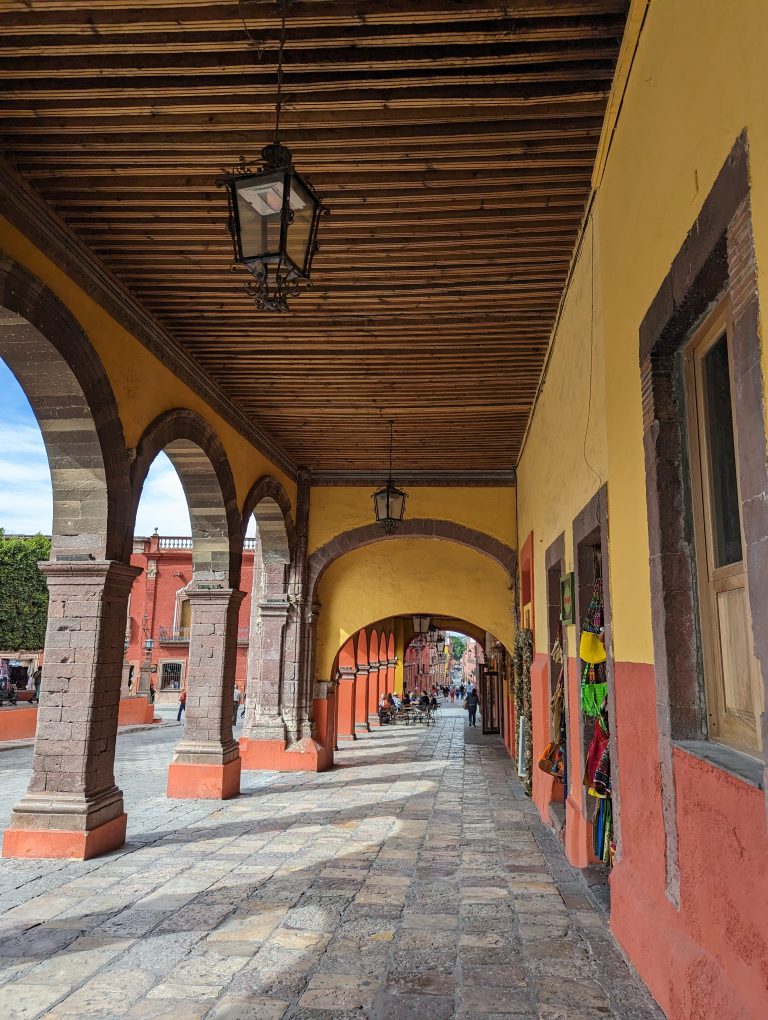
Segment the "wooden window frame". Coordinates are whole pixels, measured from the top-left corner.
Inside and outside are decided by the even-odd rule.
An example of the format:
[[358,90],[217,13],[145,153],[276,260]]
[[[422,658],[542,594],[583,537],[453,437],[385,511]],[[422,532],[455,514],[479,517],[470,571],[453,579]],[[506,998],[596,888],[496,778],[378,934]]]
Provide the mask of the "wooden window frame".
[[[726,294],[694,333],[683,350],[683,366],[687,423],[695,556],[698,579],[698,602],[708,738],[749,754],[759,754],[762,748],[760,729],[762,698],[758,664],[749,680],[754,709],[754,717],[741,719],[734,713],[727,713],[723,693],[724,686],[722,653],[719,649],[716,597],[720,590],[743,587],[749,611],[749,582],[743,521],[739,461],[739,436],[734,393],[733,321],[730,294]],[[727,340],[730,396],[736,463],[737,502],[742,555],[738,562],[717,567],[714,540],[715,528],[711,506],[712,472],[711,457],[706,433],[707,417],[704,392],[703,359],[724,334]],[[753,656],[751,614],[748,610],[749,655]]]

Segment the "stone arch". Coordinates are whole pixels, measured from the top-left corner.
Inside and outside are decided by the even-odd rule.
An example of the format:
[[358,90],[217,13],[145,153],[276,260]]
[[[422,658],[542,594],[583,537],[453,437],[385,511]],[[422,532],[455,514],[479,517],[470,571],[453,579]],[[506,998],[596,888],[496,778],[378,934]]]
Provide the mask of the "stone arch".
[[262,476],[253,485],[244,502],[241,528],[244,537],[252,513],[256,520],[260,549],[264,563],[277,562],[290,563],[295,545],[295,531],[291,515],[291,502],[282,485],[272,476]]
[[193,536],[193,575],[195,580],[220,580],[233,589],[239,585],[242,554],[242,530],[234,480],[225,449],[213,427],[196,412],[185,409],[175,409],[159,415],[146,429],[138,445],[131,473],[132,492],[129,535],[132,537],[141,492],[151,464],[162,450],[167,454],[178,474],[187,499]]
[[339,670],[347,670],[354,673],[356,665],[355,654],[355,644],[354,639],[350,636],[338,652],[338,666]]
[[367,635],[365,627],[358,632],[358,638],[356,648],[356,663],[358,667],[363,666],[367,667],[369,664],[369,659]]
[[308,561],[308,588],[311,599],[316,598],[317,587],[324,572],[335,560],[349,552],[369,545],[387,541],[397,541],[403,538],[424,538],[454,542],[466,546],[495,560],[508,574],[512,584],[516,567],[516,550],[490,535],[451,521],[426,518],[418,518],[402,522],[394,534],[386,534],[377,523],[358,527],[336,536],[314,551]]
[[24,267],[0,255],[0,354],[22,387],[35,413],[48,454],[53,494],[52,560],[75,555],[99,559],[119,559],[123,557],[130,499],[129,460],[114,394],[104,367],[76,318],[50,290]]
[[368,641],[369,657],[369,666],[378,666],[379,658],[379,638],[377,628],[373,627]]

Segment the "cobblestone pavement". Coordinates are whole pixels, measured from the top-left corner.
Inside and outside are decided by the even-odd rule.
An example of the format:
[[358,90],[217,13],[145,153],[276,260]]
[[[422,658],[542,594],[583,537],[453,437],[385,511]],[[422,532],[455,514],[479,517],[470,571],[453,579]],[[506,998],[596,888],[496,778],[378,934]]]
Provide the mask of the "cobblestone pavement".
[[[0,870],[0,1018],[102,1017],[255,1020],[328,1020],[369,1017],[377,1020],[518,1017],[558,1020],[616,1017],[643,1020],[662,1016],[618,952],[602,914],[585,897],[584,888],[523,793],[501,742],[472,732],[465,743],[465,712],[445,708],[435,728],[386,727],[342,751],[335,771],[321,775],[243,774],[243,796],[228,802],[167,801],[164,795],[166,769],[181,728],[123,735],[118,742],[118,778],[129,810],[129,841],[123,850],[89,863],[3,861]],[[5,818],[27,781],[31,752],[26,749],[0,755]]]

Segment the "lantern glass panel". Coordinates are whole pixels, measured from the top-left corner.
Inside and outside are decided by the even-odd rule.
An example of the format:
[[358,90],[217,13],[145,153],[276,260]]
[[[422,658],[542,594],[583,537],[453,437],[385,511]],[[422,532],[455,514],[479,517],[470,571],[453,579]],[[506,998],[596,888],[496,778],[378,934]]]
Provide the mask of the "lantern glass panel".
[[274,173],[249,176],[237,179],[234,183],[238,232],[241,258],[245,261],[279,258],[281,243],[282,211],[286,172],[279,171]]
[[306,187],[300,177],[292,173],[291,178],[290,207],[294,217],[287,230],[287,254],[301,275],[308,276],[311,260],[312,228],[315,220],[318,201]]
[[388,517],[388,494],[387,490],[380,490],[374,494],[375,511],[377,521],[385,521]]
[[399,521],[403,519],[405,500],[405,494],[397,489],[392,489],[389,495],[389,516],[393,519]]

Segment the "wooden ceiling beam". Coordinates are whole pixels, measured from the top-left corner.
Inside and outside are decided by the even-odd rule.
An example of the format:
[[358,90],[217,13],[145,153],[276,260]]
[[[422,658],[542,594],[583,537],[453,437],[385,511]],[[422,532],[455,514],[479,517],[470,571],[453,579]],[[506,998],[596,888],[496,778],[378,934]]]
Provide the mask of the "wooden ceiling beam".
[[[86,35],[101,34],[105,31],[131,32],[146,28],[176,31],[183,25],[203,31],[221,31],[244,18],[249,31],[276,30],[280,23],[273,0],[247,0],[243,3],[140,2],[128,3],[123,0],[101,0],[81,10],[64,0],[50,3],[43,0],[2,0],[0,13],[8,16],[9,32],[39,34],[68,30]],[[442,0],[414,0],[376,5],[327,0],[326,2],[298,5],[290,13],[289,24],[292,29],[331,27],[357,28],[363,22],[366,26],[462,23],[519,18],[585,17],[624,16],[624,0],[560,0],[555,10],[550,0],[507,0],[493,4],[482,0],[462,0],[460,5]]]

